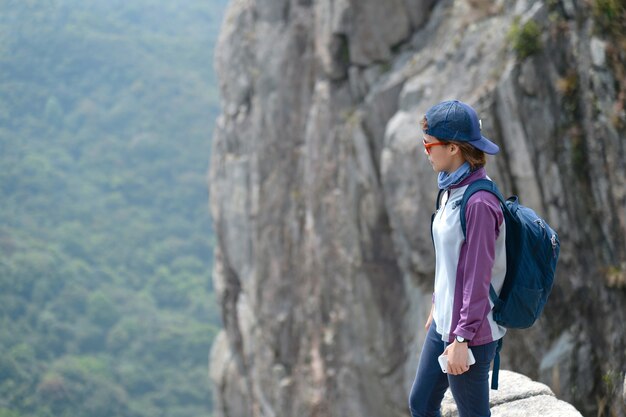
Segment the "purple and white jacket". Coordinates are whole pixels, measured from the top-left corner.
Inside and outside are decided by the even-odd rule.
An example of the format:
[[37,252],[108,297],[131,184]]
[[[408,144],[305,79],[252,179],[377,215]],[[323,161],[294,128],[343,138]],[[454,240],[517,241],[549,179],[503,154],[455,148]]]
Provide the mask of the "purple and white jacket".
[[492,193],[484,191],[477,192],[469,199],[466,208],[466,239],[463,238],[459,212],[462,196],[468,185],[476,180],[486,178],[485,168],[481,168],[443,194],[441,204],[433,223],[433,238],[436,256],[435,289],[433,297],[434,307],[433,317],[437,330],[442,336],[442,340],[451,343],[456,335],[470,340],[469,346],[482,345],[502,338],[507,330],[493,321],[492,310],[493,304],[489,297],[489,286],[492,285],[498,295],[503,285],[506,269],[505,229],[503,213],[498,200]]

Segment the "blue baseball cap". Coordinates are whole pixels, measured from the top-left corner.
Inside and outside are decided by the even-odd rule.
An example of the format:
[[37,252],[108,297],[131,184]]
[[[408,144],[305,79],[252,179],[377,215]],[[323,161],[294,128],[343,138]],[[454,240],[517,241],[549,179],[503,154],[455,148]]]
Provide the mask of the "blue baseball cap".
[[481,123],[474,109],[465,103],[455,100],[451,100],[442,102],[430,108],[426,113],[425,117],[427,121],[428,127],[425,131],[426,134],[433,136],[443,141],[449,140],[461,142],[467,142],[476,148],[488,154],[492,155],[499,152],[499,147],[488,139],[481,135]]

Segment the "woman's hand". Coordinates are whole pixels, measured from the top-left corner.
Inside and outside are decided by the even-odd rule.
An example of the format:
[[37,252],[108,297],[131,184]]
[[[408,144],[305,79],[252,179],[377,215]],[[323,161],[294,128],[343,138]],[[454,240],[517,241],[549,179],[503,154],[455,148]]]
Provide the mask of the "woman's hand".
[[459,375],[469,370],[468,361],[468,343],[460,343],[455,340],[452,344],[448,345],[444,351],[444,355],[447,355],[448,362],[447,360],[448,366],[447,373],[454,375]]

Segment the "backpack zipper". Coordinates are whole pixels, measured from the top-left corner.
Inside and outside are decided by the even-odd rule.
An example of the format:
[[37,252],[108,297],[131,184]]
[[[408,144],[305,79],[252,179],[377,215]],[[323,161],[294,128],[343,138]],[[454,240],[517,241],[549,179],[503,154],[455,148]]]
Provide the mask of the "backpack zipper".
[[543,236],[546,237],[547,233],[547,231],[545,225],[542,220],[543,219],[537,219],[533,221],[543,230]]
[[[555,234],[551,234],[550,240],[553,252],[553,257],[556,258],[556,253],[557,243],[556,239],[557,239]],[[538,224],[543,230],[545,235],[547,232],[545,225],[541,218],[534,221],[534,222]]]

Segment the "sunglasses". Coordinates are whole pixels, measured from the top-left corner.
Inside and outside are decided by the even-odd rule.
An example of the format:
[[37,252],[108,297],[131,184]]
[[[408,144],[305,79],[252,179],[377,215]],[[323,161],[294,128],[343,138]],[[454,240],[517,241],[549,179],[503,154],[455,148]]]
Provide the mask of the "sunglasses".
[[449,143],[443,142],[438,142],[430,143],[426,142],[423,138],[423,143],[425,150],[426,154],[430,155],[431,153],[431,148],[437,146],[449,145]]

